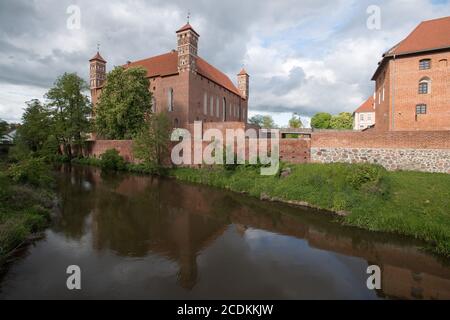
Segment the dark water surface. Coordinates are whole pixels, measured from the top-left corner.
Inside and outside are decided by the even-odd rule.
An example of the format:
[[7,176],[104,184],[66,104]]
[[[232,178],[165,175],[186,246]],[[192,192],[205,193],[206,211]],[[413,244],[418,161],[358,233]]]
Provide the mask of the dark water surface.
[[[420,244],[410,239],[343,227],[333,221],[333,217],[317,211],[264,202],[228,192],[176,181],[142,176],[115,174],[102,174],[97,168],[63,167],[58,174],[58,191],[61,198],[60,209],[43,239],[23,250],[0,280],[0,299],[29,298],[48,299],[90,298],[185,299],[378,299],[382,298],[435,299],[450,299],[450,269],[448,263],[418,249]],[[382,271],[382,290],[375,292],[367,289],[367,266],[379,265]],[[81,291],[69,291],[66,286],[66,267],[77,264],[81,269]]]

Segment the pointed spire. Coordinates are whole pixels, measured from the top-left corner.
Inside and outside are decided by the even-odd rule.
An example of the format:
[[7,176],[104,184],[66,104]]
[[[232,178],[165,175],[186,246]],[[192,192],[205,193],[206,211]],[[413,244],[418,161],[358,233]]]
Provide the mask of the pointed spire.
[[243,66],[242,68],[238,75],[248,75],[248,74]]

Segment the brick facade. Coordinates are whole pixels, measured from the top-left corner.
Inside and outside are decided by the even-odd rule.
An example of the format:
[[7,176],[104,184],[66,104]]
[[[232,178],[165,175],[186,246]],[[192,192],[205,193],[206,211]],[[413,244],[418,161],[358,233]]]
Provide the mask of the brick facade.
[[372,79],[375,83],[375,91],[374,98],[376,113],[376,130],[381,131],[431,131],[450,130],[450,36],[450,16],[444,18],[426,21],[421,23],[401,42],[385,53]]
[[[433,130],[450,130],[450,66],[448,62],[450,58],[450,50],[445,52],[423,54],[410,56],[404,56],[389,60],[376,78],[376,97],[375,101],[376,111],[376,129],[383,131]],[[419,81],[429,79],[429,94],[419,94]],[[431,69],[419,70],[420,60],[431,59]],[[416,114],[416,106],[422,104],[426,105],[426,114]]]
[[[178,49],[162,55],[134,62],[130,62],[123,66],[127,68],[140,67],[147,69],[147,76],[150,82],[149,89],[153,96],[153,112],[166,112],[173,126],[180,128],[186,128],[195,121],[212,122],[239,122],[246,123],[248,112],[248,104],[249,76],[240,74],[235,77],[240,89],[223,73],[209,64],[197,55],[198,35],[189,24],[177,31],[177,41]],[[106,61],[98,54],[90,60],[91,95],[94,108],[100,97],[102,88],[105,82],[106,66]]]

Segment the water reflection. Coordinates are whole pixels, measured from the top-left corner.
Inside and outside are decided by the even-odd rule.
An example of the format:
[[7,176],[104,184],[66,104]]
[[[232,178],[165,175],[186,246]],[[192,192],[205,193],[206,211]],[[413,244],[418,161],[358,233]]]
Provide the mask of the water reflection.
[[[316,211],[262,202],[228,192],[151,177],[117,174],[103,174],[98,169],[61,167],[59,190],[61,197],[61,211],[45,242],[30,250],[29,255],[14,267],[2,283],[0,298],[27,297],[25,291],[41,297],[70,297],[56,281],[62,281],[63,276],[54,281],[55,273],[45,269],[43,257],[51,251],[57,266],[71,260],[86,265],[86,276],[92,284],[82,297],[163,298],[365,298],[450,299],[450,270],[447,263],[416,249],[419,244],[403,238],[370,233],[352,228],[344,228],[333,222],[333,218]],[[376,264],[382,268],[382,291],[375,293],[365,287],[367,265]],[[48,291],[33,290],[23,282],[28,278],[38,283],[47,281]],[[16,276],[31,268],[38,269],[37,276]],[[48,286],[49,277],[55,283]]]

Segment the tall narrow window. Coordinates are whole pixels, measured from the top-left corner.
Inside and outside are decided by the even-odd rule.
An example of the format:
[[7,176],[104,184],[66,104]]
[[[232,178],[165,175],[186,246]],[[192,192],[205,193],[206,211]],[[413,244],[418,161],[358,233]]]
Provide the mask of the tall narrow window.
[[226,103],[226,99],[224,96],[223,101],[223,121],[226,121],[227,116],[226,107],[227,109]]
[[422,70],[430,69],[431,67],[431,59],[423,59],[419,61],[419,69]]
[[216,117],[219,118],[220,118],[220,101],[219,97],[216,97]]
[[154,113],[155,113],[157,109],[156,108],[156,100],[154,96],[152,96],[151,105],[151,112]]
[[419,88],[418,93],[421,94],[426,94],[430,93],[431,86],[430,88],[431,80],[427,77],[424,78],[422,78],[419,83]]
[[168,111],[171,112],[174,110],[174,92],[172,88],[169,88],[168,93]]
[[210,115],[213,116],[214,116],[214,98],[212,95],[210,98]]
[[204,96],[204,103],[203,101],[204,107],[204,115],[207,115],[207,106],[208,108],[207,104],[208,100],[207,99],[207,94],[205,91]]

